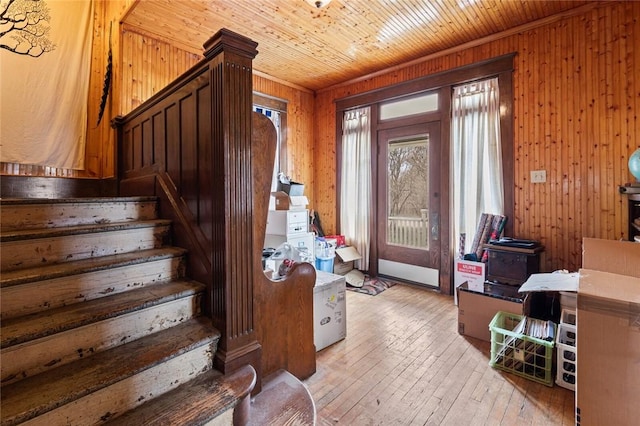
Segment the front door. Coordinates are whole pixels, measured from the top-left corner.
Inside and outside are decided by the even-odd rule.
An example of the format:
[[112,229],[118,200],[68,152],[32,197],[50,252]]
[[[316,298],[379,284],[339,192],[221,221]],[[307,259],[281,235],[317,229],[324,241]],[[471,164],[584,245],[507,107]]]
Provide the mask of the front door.
[[376,220],[379,274],[397,278],[424,285],[437,287],[439,283],[438,274],[440,263],[439,225],[440,221],[438,192],[440,171],[439,153],[440,139],[440,122],[431,122],[378,131],[377,204]]

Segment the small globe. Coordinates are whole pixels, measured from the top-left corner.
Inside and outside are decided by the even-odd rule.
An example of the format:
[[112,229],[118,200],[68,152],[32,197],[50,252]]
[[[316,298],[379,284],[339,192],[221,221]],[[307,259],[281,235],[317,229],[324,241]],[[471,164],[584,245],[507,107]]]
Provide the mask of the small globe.
[[640,148],[639,148],[633,152],[630,157],[628,163],[629,170],[631,174],[635,177],[636,181],[640,182]]

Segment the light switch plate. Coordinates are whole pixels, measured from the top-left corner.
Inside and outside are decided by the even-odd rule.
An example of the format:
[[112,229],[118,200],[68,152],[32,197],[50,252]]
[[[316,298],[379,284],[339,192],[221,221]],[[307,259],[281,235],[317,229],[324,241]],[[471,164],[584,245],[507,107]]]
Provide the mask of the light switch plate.
[[546,181],[546,170],[536,170],[530,172],[531,178],[530,178],[532,183],[545,183]]

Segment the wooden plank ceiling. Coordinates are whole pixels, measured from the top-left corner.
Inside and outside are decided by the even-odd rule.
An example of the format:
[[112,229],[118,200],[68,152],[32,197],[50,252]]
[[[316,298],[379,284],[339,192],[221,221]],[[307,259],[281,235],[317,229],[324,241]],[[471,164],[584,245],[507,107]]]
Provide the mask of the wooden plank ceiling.
[[227,28],[257,41],[259,53],[254,62],[254,69],[277,79],[313,90],[325,88],[454,47],[560,13],[587,3],[582,1],[450,0],[333,0],[325,7],[318,9],[304,0],[137,0],[122,20],[128,27],[172,42],[177,46],[201,54],[204,42],[221,28]]

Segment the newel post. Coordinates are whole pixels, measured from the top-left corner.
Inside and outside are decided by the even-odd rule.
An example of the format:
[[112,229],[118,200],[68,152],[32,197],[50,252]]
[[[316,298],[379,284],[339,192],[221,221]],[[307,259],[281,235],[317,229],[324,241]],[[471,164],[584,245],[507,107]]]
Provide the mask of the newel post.
[[252,61],[257,53],[257,42],[223,28],[204,44],[205,56],[210,62],[210,85],[212,100],[211,122],[212,140],[211,153],[212,187],[218,187],[217,191],[212,191],[213,220],[212,281],[213,286],[209,301],[214,324],[222,334],[213,364],[225,374],[249,363],[254,367],[260,376],[260,365],[261,349],[256,339],[254,309],[253,227],[251,149],[252,81]]

